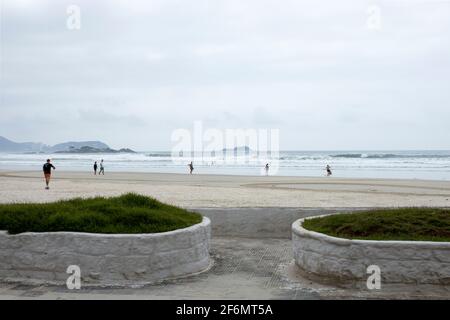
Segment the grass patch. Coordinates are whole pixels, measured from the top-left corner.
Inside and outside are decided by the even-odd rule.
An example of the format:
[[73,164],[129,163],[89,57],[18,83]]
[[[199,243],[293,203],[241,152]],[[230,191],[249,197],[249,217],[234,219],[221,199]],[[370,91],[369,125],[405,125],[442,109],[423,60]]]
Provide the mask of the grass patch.
[[430,208],[401,208],[397,209],[384,209],[346,214],[338,214],[325,217],[304,220],[303,227],[308,230],[323,233],[331,236],[350,239],[377,240],[398,240],[421,241],[439,241],[450,242],[450,209]]
[[53,232],[62,231],[96,233],[113,234],[160,233],[188,227],[201,222],[202,218],[200,214],[191,212],[180,208],[162,203],[150,197],[131,193],[120,196],[108,198],[98,197],[87,199],[80,198],[43,204],[0,204],[0,230],[6,230],[11,234],[16,234],[24,232]]

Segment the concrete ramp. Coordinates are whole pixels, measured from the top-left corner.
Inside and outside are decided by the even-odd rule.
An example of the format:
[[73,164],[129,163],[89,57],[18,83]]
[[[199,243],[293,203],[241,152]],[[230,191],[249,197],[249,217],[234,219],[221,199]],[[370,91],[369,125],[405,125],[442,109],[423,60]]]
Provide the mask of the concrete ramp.
[[263,207],[259,208],[191,208],[191,210],[196,211],[211,219],[212,233],[212,237],[233,237],[256,238],[264,238],[291,239],[291,226],[293,222],[299,219],[312,216],[316,216],[341,212],[349,212],[368,209],[369,208],[291,208],[269,207]]

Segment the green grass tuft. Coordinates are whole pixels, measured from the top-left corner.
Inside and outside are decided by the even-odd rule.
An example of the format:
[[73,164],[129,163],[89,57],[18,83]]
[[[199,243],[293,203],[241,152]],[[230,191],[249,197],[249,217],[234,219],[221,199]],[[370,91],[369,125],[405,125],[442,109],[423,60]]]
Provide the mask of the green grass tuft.
[[303,227],[308,230],[323,233],[331,236],[350,239],[377,240],[398,240],[421,241],[437,241],[450,242],[450,209],[430,208],[401,208],[397,209],[382,209],[346,214],[340,214],[304,220]]
[[203,218],[200,214],[162,203],[152,198],[132,193],[128,193],[122,196],[109,198],[99,197],[84,199],[79,198],[43,204],[0,204],[0,230],[7,230],[11,235],[25,232],[56,232],[60,231],[116,234],[156,233],[170,231],[191,226],[201,222]]

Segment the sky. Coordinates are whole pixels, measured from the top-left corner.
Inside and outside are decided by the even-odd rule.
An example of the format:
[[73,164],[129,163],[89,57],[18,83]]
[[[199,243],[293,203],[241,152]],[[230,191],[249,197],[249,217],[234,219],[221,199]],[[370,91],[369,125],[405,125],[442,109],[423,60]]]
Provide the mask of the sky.
[[[450,0],[343,0],[339,1],[295,0],[97,0],[1,0],[0,75],[0,135],[19,142],[30,141],[52,144],[76,140],[101,140],[115,148],[128,147],[137,150],[171,150],[171,133],[180,128],[192,130],[195,121],[201,121],[205,129],[279,129],[280,150],[375,150],[450,149]],[[80,10],[80,18],[67,8],[75,4]]]

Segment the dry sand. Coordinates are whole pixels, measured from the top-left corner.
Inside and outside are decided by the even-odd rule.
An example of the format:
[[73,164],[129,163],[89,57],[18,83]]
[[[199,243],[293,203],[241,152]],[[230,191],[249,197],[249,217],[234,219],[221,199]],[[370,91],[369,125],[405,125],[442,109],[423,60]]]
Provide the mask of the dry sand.
[[331,177],[308,178],[300,177],[264,177],[209,175],[188,175],[160,173],[109,173],[104,176],[95,176],[89,173],[55,171],[51,185],[51,190],[44,190],[44,181],[40,172],[14,171],[0,171],[0,203],[25,202],[45,202],[76,197],[86,197],[100,195],[117,195],[128,192],[136,192],[152,196],[162,201],[188,208],[193,207],[352,207],[422,206],[450,206],[450,181],[398,180],[376,179],[346,179]]

